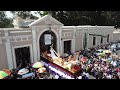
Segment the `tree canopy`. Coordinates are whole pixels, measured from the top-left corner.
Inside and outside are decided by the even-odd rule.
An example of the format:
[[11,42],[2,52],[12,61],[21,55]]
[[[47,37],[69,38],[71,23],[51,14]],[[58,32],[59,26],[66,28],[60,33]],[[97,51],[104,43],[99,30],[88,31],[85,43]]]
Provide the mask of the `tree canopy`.
[[17,15],[23,19],[29,18],[32,19],[37,19],[39,18],[35,16],[30,12],[32,11],[11,11],[11,13],[14,13],[12,14]]
[[[91,25],[106,26],[114,26],[118,25],[116,26],[120,27],[120,11],[38,11],[36,12],[40,14],[40,16],[43,16],[49,14],[53,16],[51,17],[53,17],[62,23],[67,26],[67,25],[70,26],[86,25]],[[13,27],[12,22],[13,20],[9,18],[6,17],[5,12],[6,11],[0,11],[0,26],[1,28],[6,27],[4,28],[9,27]],[[35,16],[30,12],[32,11],[11,11],[15,16],[16,14],[20,17],[24,19],[28,18],[33,19],[37,19],[39,18]]]
[[42,14],[50,14],[55,18],[61,22],[65,25],[76,25],[74,26],[83,25],[96,25],[100,26],[98,25],[104,26],[102,25],[106,26],[110,26],[108,25],[112,26],[110,25],[114,26],[116,25],[120,27],[120,19],[119,21],[120,17],[120,11],[44,11],[46,12]]
[[112,25],[111,18],[111,13],[108,11],[48,11],[48,13],[52,15],[54,18],[58,19],[58,20],[66,25]]
[[13,20],[11,18],[7,18],[6,13],[5,15],[5,11],[0,11],[0,28],[8,28],[13,27],[13,23],[12,25]]

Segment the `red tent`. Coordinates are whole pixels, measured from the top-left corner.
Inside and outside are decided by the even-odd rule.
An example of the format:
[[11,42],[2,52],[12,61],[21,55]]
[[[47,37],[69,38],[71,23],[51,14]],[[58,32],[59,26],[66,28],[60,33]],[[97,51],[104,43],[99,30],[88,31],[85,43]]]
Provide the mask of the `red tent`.
[[82,62],[86,62],[87,60],[87,58],[86,57],[82,57],[81,60]]

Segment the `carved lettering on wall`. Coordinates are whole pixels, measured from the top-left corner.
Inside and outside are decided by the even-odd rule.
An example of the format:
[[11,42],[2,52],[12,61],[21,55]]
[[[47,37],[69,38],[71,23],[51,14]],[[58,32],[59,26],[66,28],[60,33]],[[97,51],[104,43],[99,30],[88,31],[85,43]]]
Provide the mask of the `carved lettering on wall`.
[[72,33],[70,32],[66,32],[61,35],[64,37],[68,37],[72,36]]
[[[25,41],[32,40],[32,35],[23,35],[25,36],[21,35],[23,36],[13,36],[9,37],[11,42],[16,42]],[[5,39],[5,38],[4,37],[4,39]]]
[[32,38],[32,36],[28,37],[29,40],[33,39]]
[[11,42],[14,42],[16,40],[14,39],[10,39]]
[[26,38],[22,38],[22,41],[26,41],[28,39]]
[[80,32],[77,32],[75,33],[77,37],[78,36],[82,33]]
[[22,38],[17,38],[16,41],[20,41],[21,39]]

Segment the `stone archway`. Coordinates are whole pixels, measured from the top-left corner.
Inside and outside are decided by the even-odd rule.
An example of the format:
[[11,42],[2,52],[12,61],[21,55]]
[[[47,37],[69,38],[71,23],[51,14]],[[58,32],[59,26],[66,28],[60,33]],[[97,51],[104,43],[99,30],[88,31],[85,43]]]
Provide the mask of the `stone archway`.
[[[40,38],[42,34],[46,31],[48,31],[48,29],[44,29],[40,31],[37,38],[37,53],[38,57],[37,55],[38,60],[40,60],[40,46],[41,48],[40,43]],[[56,51],[58,54],[60,50],[58,49],[62,48],[60,46],[60,41],[59,32],[55,31],[57,30],[51,29],[51,31],[55,34],[56,38]]]
[[[45,46],[49,52],[50,48],[50,47],[53,43],[53,47],[56,52],[57,50],[57,38],[56,34],[52,31],[51,32],[48,30],[44,32],[43,32],[40,37],[39,39],[39,43],[40,51],[42,47]],[[51,43],[52,44],[45,45],[45,35],[47,35],[47,34],[51,35],[51,40],[52,38]],[[41,54],[41,51],[40,52]]]

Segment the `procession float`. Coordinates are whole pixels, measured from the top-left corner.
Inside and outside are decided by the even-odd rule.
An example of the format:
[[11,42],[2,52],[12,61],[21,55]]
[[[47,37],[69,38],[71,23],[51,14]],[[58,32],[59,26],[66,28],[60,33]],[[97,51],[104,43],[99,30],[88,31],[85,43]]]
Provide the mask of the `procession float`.
[[79,61],[80,60],[76,60],[75,57],[73,57],[69,56],[68,60],[64,60],[60,57],[61,56],[57,54],[59,53],[55,53],[57,52],[51,47],[50,52],[50,54],[47,53],[47,51],[42,54],[41,57],[41,62],[44,63],[44,64],[46,68],[51,74],[55,76],[56,75],[57,75],[61,78],[68,79],[76,79],[80,76],[81,72],[81,65]]

